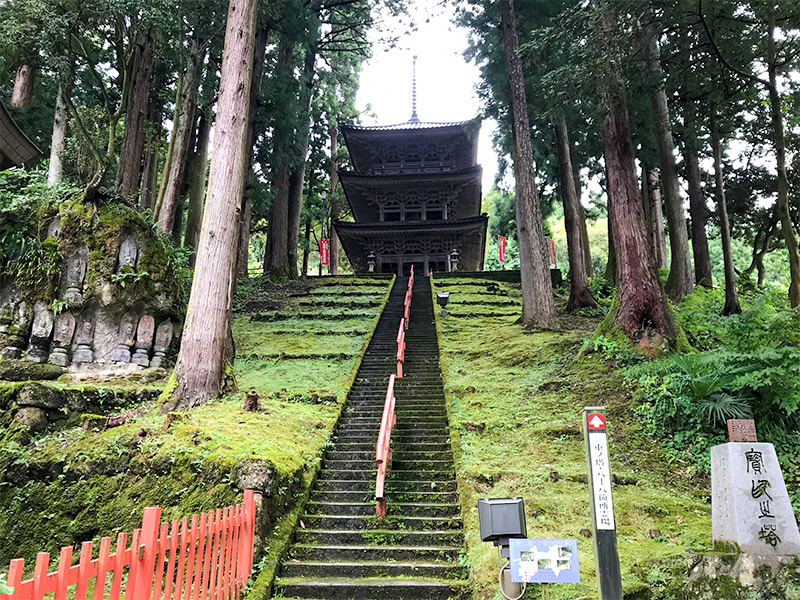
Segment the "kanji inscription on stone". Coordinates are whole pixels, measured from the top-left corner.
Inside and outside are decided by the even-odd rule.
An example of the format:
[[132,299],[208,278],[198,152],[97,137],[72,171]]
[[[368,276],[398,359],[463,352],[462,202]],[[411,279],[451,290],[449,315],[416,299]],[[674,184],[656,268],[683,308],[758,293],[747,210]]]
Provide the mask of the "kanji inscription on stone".
[[727,423],[729,439],[730,442],[758,442],[757,438],[755,424],[754,420],[750,419],[729,419]]

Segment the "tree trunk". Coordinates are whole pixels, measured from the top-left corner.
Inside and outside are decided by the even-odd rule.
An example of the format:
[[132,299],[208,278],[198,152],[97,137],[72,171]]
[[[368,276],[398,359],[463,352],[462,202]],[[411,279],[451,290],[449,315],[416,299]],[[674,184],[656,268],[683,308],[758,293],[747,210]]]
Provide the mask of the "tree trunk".
[[723,315],[738,314],[742,312],[739,303],[736,276],[732,255],[730,228],[724,186],[721,141],[717,116],[716,107],[712,105],[710,118],[711,140],[713,154],[715,175],[715,197],[717,203],[723,253],[725,288],[725,302],[723,310]]
[[[311,109],[317,52],[316,39],[308,45],[305,56],[300,99],[301,103],[301,113],[296,136],[299,141],[300,151],[295,168],[290,175],[289,211],[288,258],[291,277],[296,279],[298,275],[297,257],[305,173],[309,144]],[[317,21],[315,35],[319,35],[319,26]]]
[[689,191],[691,223],[692,231],[692,245],[694,261],[695,277],[696,283],[709,289],[713,287],[710,257],[706,230],[707,214],[705,199],[703,191],[697,150],[693,146],[688,140],[685,151],[686,173]]
[[189,302],[181,347],[174,373],[177,382],[172,401],[165,404],[162,410],[188,409],[220,394],[223,390],[226,365],[225,348],[230,330],[233,273],[237,232],[237,216],[244,187],[244,176],[247,153],[246,147],[249,112],[249,95],[252,73],[252,63],[257,7],[257,0],[230,0],[222,65],[207,203],[201,231],[195,274]]
[[157,211],[158,224],[162,231],[168,232],[172,231],[180,201],[180,193],[194,130],[196,103],[206,51],[204,42],[193,37],[190,51],[183,74],[179,91],[180,96],[176,102],[174,125],[168,153],[168,161],[165,162],[159,194],[159,203]]
[[555,124],[555,132],[561,191],[563,206],[568,249],[569,267],[570,293],[566,310],[572,312],[584,307],[593,307],[597,305],[589,290],[588,275],[586,271],[585,256],[583,249],[583,240],[581,232],[581,220],[580,201],[576,193],[576,189],[571,161],[570,146],[566,121],[562,115]]
[[310,249],[311,225],[310,219],[306,221],[304,238],[305,240],[303,255],[302,270],[302,276],[307,278],[308,272],[308,268]]
[[57,93],[53,124],[51,150],[48,174],[48,185],[52,186],[61,182],[63,175],[63,159],[62,154],[66,148],[67,132],[69,117],[68,111],[64,96],[70,93],[71,86],[69,82],[60,83]]
[[139,199],[139,206],[144,209],[151,208],[156,200],[158,189],[158,167],[164,131],[162,123],[163,119],[163,102],[158,93],[164,83],[166,75],[162,61],[156,61],[153,82],[151,86],[148,108],[147,126],[145,138],[143,169],[141,191]]
[[[290,169],[289,165],[290,141],[287,123],[275,122],[273,139],[273,158],[272,162],[273,178],[272,183],[275,194],[270,211],[267,240],[265,251],[264,276],[279,281],[289,278],[290,274],[288,259],[289,195]],[[294,48],[294,44],[286,34],[282,34],[279,44],[277,64],[275,68],[276,76],[289,82],[291,78],[291,59]]]
[[[339,219],[339,214],[340,210],[336,190],[339,181],[338,170],[338,134],[336,126],[332,125],[329,129],[331,161],[330,168],[330,199],[331,214],[330,216],[331,224]],[[338,275],[339,251],[339,244],[335,229],[331,225],[329,239],[329,245],[330,263],[329,267],[331,275]]]
[[[198,128],[195,154],[192,164],[193,168],[190,174],[190,184],[187,217],[184,246],[196,250],[200,234],[205,196],[206,179],[210,125],[209,120],[203,112],[200,117]],[[196,254],[192,254],[190,258],[190,265],[194,267]]]
[[11,104],[19,108],[27,108],[32,98],[35,75],[35,70],[33,66],[29,64],[23,64],[17,70],[11,96]]
[[148,114],[151,81],[155,62],[155,37],[152,29],[145,34],[140,34],[137,38],[133,61],[131,85],[125,119],[125,129],[119,155],[119,163],[116,179],[117,192],[124,196],[132,196],[138,192],[142,165],[142,155],[145,139],[145,125]]
[[[781,230],[784,238],[789,260],[790,276],[789,293],[790,303],[793,308],[800,305],[800,254],[798,250],[798,243],[791,218],[788,194],[789,187],[786,164],[786,147],[780,94],[777,82],[776,54],[774,12],[770,11],[767,65],[768,63],[770,110],[777,163],[778,181],[778,194],[777,207],[781,225]],[[775,5],[770,5],[773,11]]]
[[237,254],[236,273],[237,277],[246,277],[248,273],[249,248],[252,212],[252,201],[250,195],[249,183],[253,167],[255,148],[255,138],[256,116],[260,103],[264,67],[269,30],[268,26],[260,26],[256,34],[253,61],[253,73],[251,83],[249,101],[251,118],[248,131],[247,144],[247,167],[245,183],[245,193],[243,194],[239,225],[240,229],[237,247]]
[[660,31],[655,25],[649,27],[645,50],[652,81],[650,96],[655,118],[655,131],[663,186],[664,202],[670,238],[670,269],[665,289],[669,297],[676,301],[693,292],[694,285],[691,262],[689,255],[688,235],[685,215],[681,198],[675,156],[675,148],[671,130],[669,110],[664,84],[664,74],[661,67],[660,54],[656,38]]
[[653,250],[657,268],[662,269],[668,268],[666,245],[666,240],[664,230],[664,217],[663,215],[659,171],[654,169],[649,171],[647,175],[650,220],[649,224],[649,234],[651,246]]
[[580,211],[581,226],[582,246],[584,254],[585,266],[588,277],[593,277],[594,273],[588,234],[588,227],[586,221],[585,209],[582,203],[582,189],[580,177],[580,169],[574,146],[570,144],[570,153],[573,175],[573,179],[575,183],[576,196],[578,199],[578,203]]
[[648,242],[643,210],[636,177],[633,147],[619,51],[615,44],[618,20],[608,5],[604,10],[598,24],[602,40],[607,45],[606,64],[602,87],[603,99],[607,112],[603,122],[602,140],[608,180],[609,216],[613,223],[612,232],[616,252],[618,309],[611,319],[618,326],[636,343],[661,346],[654,338],[661,336],[674,344],[677,331],[655,269]]
[[513,156],[515,180],[517,232],[523,298],[522,321],[526,326],[547,327],[551,325],[555,317],[554,301],[540,206],[536,186],[523,70],[519,54],[519,43],[512,0],[500,0],[502,34],[505,50],[506,68],[511,94],[511,105],[513,117]]

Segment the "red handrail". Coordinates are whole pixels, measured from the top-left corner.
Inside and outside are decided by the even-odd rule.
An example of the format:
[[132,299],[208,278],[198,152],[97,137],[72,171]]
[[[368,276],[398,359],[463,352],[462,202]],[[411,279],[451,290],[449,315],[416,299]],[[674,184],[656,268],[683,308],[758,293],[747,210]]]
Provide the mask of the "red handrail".
[[394,386],[395,382],[395,375],[390,375],[376,448],[377,475],[376,480],[376,518],[383,519],[386,515],[386,500],[384,494],[384,482],[389,463],[392,457],[390,445],[392,427],[396,423]]
[[[93,542],[85,542],[81,545],[79,562],[72,566],[73,547],[68,546],[61,549],[57,570],[50,573],[50,554],[42,552],[37,555],[32,579],[22,580],[24,559],[15,559],[10,562],[7,585],[15,590],[10,594],[0,594],[1,600],[41,600],[45,594],[54,593],[56,598],[65,598],[73,593],[68,587],[74,586],[74,598],[85,598],[90,582],[94,578],[94,599],[118,600],[122,596],[139,600],[177,600],[183,596],[211,600],[239,599],[252,570],[255,518],[254,491],[246,490],[242,503],[200,515],[198,528],[198,514],[180,521],[161,521],[161,508],[145,507],[141,529],[135,529],[129,539],[128,533],[118,533],[115,552],[111,554],[112,538],[101,538],[98,558],[92,559]],[[127,580],[123,578],[124,567],[128,567]],[[105,589],[110,578],[110,591]]]
[[405,345],[405,319],[401,319],[398,331],[397,340],[398,347],[397,354],[397,378],[403,378],[403,369]]

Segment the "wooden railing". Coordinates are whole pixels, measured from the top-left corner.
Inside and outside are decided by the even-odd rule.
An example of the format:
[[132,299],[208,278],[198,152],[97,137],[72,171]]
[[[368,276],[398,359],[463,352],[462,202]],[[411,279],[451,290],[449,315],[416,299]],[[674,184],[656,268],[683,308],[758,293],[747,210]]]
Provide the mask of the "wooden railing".
[[386,500],[384,494],[384,486],[385,478],[392,455],[390,444],[392,428],[396,422],[395,409],[395,395],[394,391],[395,375],[393,373],[389,380],[376,448],[377,475],[376,480],[376,519],[383,519],[386,515]]
[[399,326],[397,337],[397,343],[398,347],[397,352],[397,378],[402,378],[403,376],[404,353],[405,349],[405,319],[401,319]]
[[249,578],[252,568],[255,521],[254,491],[244,491],[244,503],[170,522],[161,522],[161,508],[145,507],[141,529],[134,530],[129,548],[127,532],[117,535],[115,552],[111,554],[112,539],[106,536],[100,540],[98,557],[93,559],[93,542],[84,542],[81,547],[79,561],[73,566],[72,547],[62,547],[56,572],[50,573],[50,553],[37,554],[33,578],[22,580],[24,559],[11,560],[6,584],[15,591],[10,594],[0,594],[0,600],[43,600],[45,594],[54,593],[53,600],[86,600],[90,591],[92,600],[119,600],[124,593],[125,600],[217,600],[238,599]]

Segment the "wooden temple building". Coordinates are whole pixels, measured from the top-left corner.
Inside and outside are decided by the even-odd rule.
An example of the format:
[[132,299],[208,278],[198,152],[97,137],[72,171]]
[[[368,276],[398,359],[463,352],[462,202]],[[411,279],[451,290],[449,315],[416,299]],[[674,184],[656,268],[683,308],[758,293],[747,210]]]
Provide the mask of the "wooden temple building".
[[340,171],[340,179],[355,222],[336,221],[335,230],[355,272],[362,273],[370,272],[408,274],[413,264],[416,273],[483,270],[488,217],[481,214],[481,168],[477,163],[477,148],[480,119],[447,123],[422,122],[418,119],[415,106],[407,123],[387,126],[344,126],[342,132],[349,152],[353,171]]
[[17,167],[21,166],[26,162],[40,154],[40,150],[36,146],[23,132],[16,123],[4,106],[0,102],[0,171],[13,167]]

